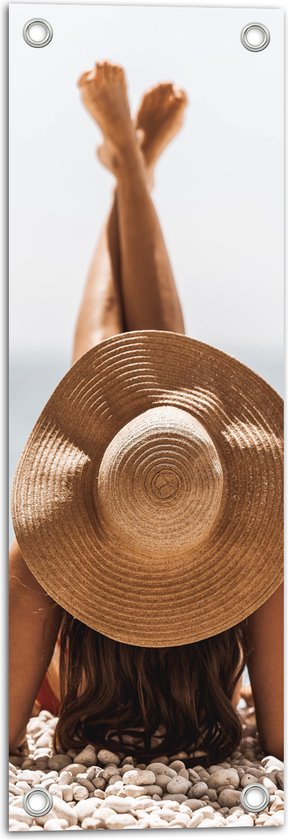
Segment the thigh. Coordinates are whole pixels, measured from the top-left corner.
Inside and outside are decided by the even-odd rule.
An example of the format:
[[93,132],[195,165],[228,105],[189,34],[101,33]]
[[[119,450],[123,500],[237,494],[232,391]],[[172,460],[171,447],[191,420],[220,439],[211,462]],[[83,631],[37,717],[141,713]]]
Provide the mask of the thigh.
[[122,328],[118,328],[121,326],[118,321],[115,321],[106,326],[100,327],[96,330],[86,332],[75,338],[71,363],[72,366],[78,359],[95,346],[110,336],[125,332]]

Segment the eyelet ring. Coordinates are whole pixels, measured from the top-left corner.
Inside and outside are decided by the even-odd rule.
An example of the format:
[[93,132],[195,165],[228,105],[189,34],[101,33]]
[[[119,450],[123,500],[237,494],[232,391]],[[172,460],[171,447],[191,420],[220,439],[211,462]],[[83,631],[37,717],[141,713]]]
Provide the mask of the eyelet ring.
[[[23,797],[23,807],[26,812],[31,816],[35,817],[44,815],[50,811],[53,806],[53,798],[49,791],[45,788],[39,785],[34,787],[25,793]],[[33,805],[33,798],[34,800],[34,808]]]
[[[47,46],[51,41],[53,37],[53,30],[51,24],[47,20],[40,18],[33,18],[26,22],[23,28],[23,37],[25,41],[29,46],[37,48],[41,48]],[[32,37],[33,27],[40,27],[44,32],[42,39],[36,39]]]
[[[254,52],[263,50],[267,47],[270,41],[270,33],[268,29],[265,25],[260,23],[255,22],[248,24],[242,28],[240,38],[242,43],[245,48],[249,50]],[[257,30],[261,32],[262,36],[262,40],[258,43],[254,43],[248,40],[248,36],[253,30]]]
[[251,812],[256,813],[260,812],[265,809],[268,805],[270,801],[270,797],[267,788],[263,785],[259,783],[255,783],[246,785],[242,791],[240,797],[240,801],[245,810]]

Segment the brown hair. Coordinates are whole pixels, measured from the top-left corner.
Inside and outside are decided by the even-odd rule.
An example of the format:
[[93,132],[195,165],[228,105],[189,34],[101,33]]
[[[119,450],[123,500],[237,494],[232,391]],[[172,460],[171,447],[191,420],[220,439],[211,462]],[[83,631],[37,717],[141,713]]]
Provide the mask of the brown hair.
[[[97,750],[104,748],[118,753],[122,757],[133,755],[138,763],[148,763],[164,755],[171,756],[183,751],[190,754],[198,753],[183,761],[188,767],[200,763],[206,765],[223,761],[237,746],[241,738],[242,730],[240,718],[231,703],[234,688],[244,668],[247,655],[247,640],[244,622],[210,638],[198,642],[175,647],[151,648],[129,645],[111,639],[88,627],[64,611],[60,633],[60,682],[61,702],[54,740],[55,749],[63,751],[79,750],[86,744],[94,744]],[[154,734],[161,731],[165,733],[160,738]]]

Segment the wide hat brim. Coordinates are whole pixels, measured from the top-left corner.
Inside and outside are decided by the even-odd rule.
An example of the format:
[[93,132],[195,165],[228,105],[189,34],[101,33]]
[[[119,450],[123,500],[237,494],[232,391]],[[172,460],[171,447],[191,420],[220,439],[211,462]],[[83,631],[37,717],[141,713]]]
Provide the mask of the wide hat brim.
[[[137,646],[160,647],[187,644],[218,634],[245,619],[270,597],[283,580],[283,400],[263,379],[243,364],[219,350],[181,334],[155,330],[141,330],[114,335],[96,345],[78,360],[61,380],[43,409],[27,441],[17,466],[12,486],[11,509],[14,531],[25,561],[37,580],[54,600],[77,619],[112,639]],[[213,441],[221,462],[224,478],[223,505],[210,534],[199,545],[177,555],[177,526],[174,555],[138,552],[128,538],[117,539],[102,528],[95,503],[95,483],[103,456],[113,438],[127,423],[153,407],[170,405],[186,411],[203,425]],[[149,521],[144,526],[149,534]]]

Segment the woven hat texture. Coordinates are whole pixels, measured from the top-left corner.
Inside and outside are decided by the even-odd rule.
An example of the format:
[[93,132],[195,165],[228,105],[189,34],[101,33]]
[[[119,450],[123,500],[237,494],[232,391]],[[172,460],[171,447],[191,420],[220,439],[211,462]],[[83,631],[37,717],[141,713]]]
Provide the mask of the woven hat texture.
[[283,579],[283,400],[264,380],[246,366],[221,351],[182,334],[155,330],[140,330],[114,335],[92,348],[73,365],[59,383],[43,409],[29,437],[17,465],[12,487],[11,510],[15,534],[27,565],[48,594],[70,614],[110,638],[132,645],[155,647],[182,645],[215,635],[243,620],[271,596]]

